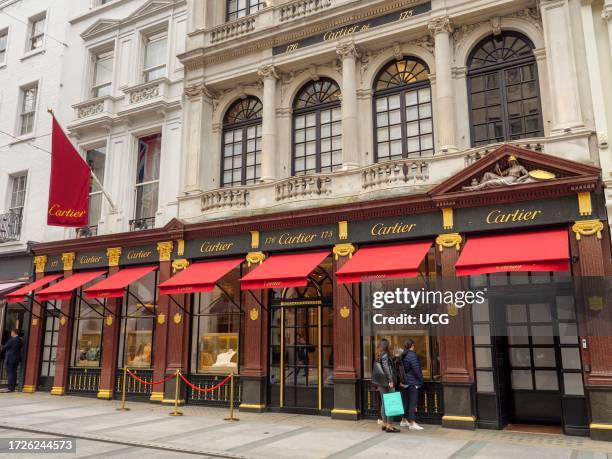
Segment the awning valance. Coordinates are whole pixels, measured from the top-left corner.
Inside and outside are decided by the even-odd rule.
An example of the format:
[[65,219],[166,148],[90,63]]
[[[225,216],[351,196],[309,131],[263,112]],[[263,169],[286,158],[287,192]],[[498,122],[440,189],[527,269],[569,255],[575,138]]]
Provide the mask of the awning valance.
[[214,290],[216,282],[241,263],[244,259],[229,259],[225,260],[221,260],[202,262],[193,264],[178,274],[163,283],[159,285],[159,293],[164,295],[179,294],[202,292],[208,292]]
[[5,297],[6,301],[10,303],[21,302],[25,300],[26,296],[37,289],[47,285],[63,276],[60,274],[54,274],[45,276],[12,292]]
[[123,269],[115,273],[103,280],[86,289],[84,292],[85,298],[115,298],[123,296],[126,287],[127,287],[158,268],[155,266],[147,266],[145,267],[136,267]]
[[560,229],[558,230],[548,230],[500,235],[480,236],[468,239],[456,264],[456,272],[458,276],[483,274],[499,272],[552,271],[569,271],[569,246],[567,230]]
[[328,251],[319,251],[315,252],[310,252],[282,255],[275,255],[271,256],[258,267],[241,279],[241,290],[274,288],[297,287],[306,286],[308,282],[308,275],[331,253]]
[[338,283],[353,283],[375,281],[388,278],[413,277],[418,275],[418,269],[432,245],[431,241],[380,246],[366,247],[359,249],[356,254],[337,271],[336,275]]
[[70,299],[72,292],[87,283],[107,273],[106,269],[99,271],[93,271],[76,273],[49,287],[40,291],[36,295],[36,299],[40,301],[59,300],[63,300]]

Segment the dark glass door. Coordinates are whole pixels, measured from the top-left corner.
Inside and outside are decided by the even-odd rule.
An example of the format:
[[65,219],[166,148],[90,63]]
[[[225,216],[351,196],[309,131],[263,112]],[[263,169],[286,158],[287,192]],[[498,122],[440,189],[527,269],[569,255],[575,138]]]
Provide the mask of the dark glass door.
[[41,361],[40,374],[38,384],[38,390],[49,390],[53,387],[53,383],[55,371],[56,355],[59,329],[60,325],[59,320],[59,312],[55,309],[47,302],[44,320],[44,331]]
[[[6,309],[6,313],[3,325],[1,341],[2,346],[7,342],[10,337],[10,331],[16,328],[19,332],[19,334],[23,339],[24,333],[24,328],[25,324],[24,321],[26,312],[23,308],[19,307],[14,308],[7,305]],[[6,384],[7,380],[6,373],[4,367],[4,357],[3,354],[0,363],[0,384]],[[19,371],[23,370],[21,365]]]

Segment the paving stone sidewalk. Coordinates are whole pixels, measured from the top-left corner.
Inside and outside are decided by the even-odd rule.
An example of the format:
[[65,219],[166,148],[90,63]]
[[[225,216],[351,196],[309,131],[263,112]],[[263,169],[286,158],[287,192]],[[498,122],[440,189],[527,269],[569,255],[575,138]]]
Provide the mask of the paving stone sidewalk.
[[[71,436],[77,438],[77,453],[35,455],[46,459],[66,457],[116,458],[125,457],[169,458],[190,456],[240,458],[349,458],[396,457],[422,459],[464,458],[527,459],[612,459],[612,443],[594,441],[587,438],[548,434],[534,434],[488,430],[462,431],[429,426],[422,432],[382,433],[374,421],[353,422],[332,420],[326,417],[275,413],[237,413],[241,421],[232,423],[224,421],[228,414],[226,409],[188,406],[182,407],[183,417],[168,417],[171,407],[142,403],[128,402],[129,412],[116,411],[119,403],[79,397],[53,397],[47,394],[2,393],[0,397],[0,438],[31,438],[53,436]],[[24,457],[18,454],[5,456]]]

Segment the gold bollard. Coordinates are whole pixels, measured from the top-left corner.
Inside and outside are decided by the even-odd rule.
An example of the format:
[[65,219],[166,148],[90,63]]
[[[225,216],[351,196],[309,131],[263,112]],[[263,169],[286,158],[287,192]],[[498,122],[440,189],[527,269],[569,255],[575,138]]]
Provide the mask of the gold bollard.
[[174,411],[168,414],[171,416],[183,416],[183,413],[178,410],[179,400],[179,376],[180,370],[177,369],[176,372],[175,379],[176,377],[175,399],[175,404]]
[[123,376],[122,387],[122,395],[121,406],[115,410],[119,411],[129,411],[130,409],[125,407],[126,401],[126,394],[127,372],[127,366],[124,366]]
[[234,395],[235,391],[234,384],[234,375],[233,370],[230,376],[230,412],[229,417],[224,419],[225,421],[236,422],[234,421],[239,421],[239,418],[235,418],[234,415]]

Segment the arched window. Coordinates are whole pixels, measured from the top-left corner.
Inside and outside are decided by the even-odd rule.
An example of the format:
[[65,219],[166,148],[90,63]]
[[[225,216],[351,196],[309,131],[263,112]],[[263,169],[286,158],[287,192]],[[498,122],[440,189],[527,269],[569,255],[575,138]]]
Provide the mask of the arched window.
[[303,87],[294,100],[293,133],[293,175],[299,175],[324,172],[329,172],[339,169],[342,164],[342,142],[340,88],[332,79],[322,78],[318,80],[310,82]]
[[384,67],[379,73],[375,81],[375,153],[375,162],[395,159],[430,155],[434,153],[431,91],[429,77],[429,71],[425,63],[412,57],[405,57],[400,60],[395,60]]
[[261,166],[262,104],[258,98],[251,96],[238,100],[227,110],[223,122],[223,153],[221,177],[221,187],[227,187],[257,183],[261,175]]
[[229,21],[243,17],[252,14],[266,6],[265,0],[227,0],[226,5],[226,17],[227,21]]
[[498,36],[491,35],[480,42],[472,52],[468,60],[468,84],[470,99],[471,133],[473,146],[543,135],[543,128],[536,61],[533,52],[534,45],[523,35],[513,32],[505,32]]

